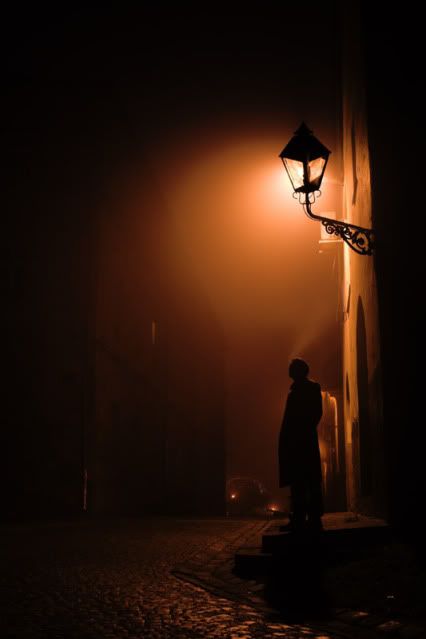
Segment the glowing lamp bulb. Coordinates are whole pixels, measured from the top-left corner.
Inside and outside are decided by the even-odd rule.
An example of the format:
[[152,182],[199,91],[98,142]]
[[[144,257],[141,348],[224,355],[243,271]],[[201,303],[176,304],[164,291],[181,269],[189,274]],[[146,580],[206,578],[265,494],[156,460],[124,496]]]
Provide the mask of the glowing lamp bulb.
[[295,193],[311,193],[319,190],[323,177],[330,152],[313,134],[314,133],[303,123],[280,154],[283,163]]

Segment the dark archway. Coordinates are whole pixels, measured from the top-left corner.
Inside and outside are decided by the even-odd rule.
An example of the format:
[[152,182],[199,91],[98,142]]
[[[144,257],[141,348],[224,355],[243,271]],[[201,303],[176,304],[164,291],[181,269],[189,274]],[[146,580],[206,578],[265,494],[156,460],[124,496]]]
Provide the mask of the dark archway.
[[359,462],[360,492],[362,497],[366,497],[372,494],[372,441],[369,408],[369,392],[368,377],[367,346],[365,316],[362,300],[359,297],[357,307],[357,380],[358,396],[359,418]]

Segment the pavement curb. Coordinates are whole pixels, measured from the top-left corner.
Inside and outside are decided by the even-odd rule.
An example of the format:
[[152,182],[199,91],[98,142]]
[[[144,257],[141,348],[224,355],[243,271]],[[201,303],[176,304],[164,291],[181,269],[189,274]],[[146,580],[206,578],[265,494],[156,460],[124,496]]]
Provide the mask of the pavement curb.
[[[209,592],[215,596],[241,602],[254,608],[270,618],[280,618],[280,612],[266,603],[259,593],[264,587],[254,580],[240,578],[233,572],[235,551],[244,546],[255,546],[264,531],[269,527],[270,521],[249,525],[233,539],[225,543],[222,548],[204,557],[204,561],[193,561],[192,557],[182,564],[175,566],[171,572],[177,578]],[[364,611],[345,609],[330,609],[330,620],[323,622],[314,620],[310,623],[294,623],[301,628],[306,627],[322,633],[332,633],[337,637],[352,639],[359,636],[363,639],[388,639],[426,639],[426,629],[415,622],[387,618],[382,615],[374,615]]]

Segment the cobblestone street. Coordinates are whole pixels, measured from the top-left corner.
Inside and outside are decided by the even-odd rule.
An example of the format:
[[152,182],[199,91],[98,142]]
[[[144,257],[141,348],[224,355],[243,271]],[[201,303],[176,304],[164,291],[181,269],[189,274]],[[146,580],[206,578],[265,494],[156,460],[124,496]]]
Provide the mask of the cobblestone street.
[[[219,564],[224,555],[260,531],[266,522],[222,520],[176,520],[160,519],[113,522],[86,522],[62,524],[58,523],[6,526],[2,533],[1,610],[0,635],[2,639],[23,638],[148,638],[239,638],[312,637],[319,638],[345,636],[338,628],[327,632],[305,626],[284,624],[255,605],[255,596],[252,605],[237,597],[219,595],[221,591],[209,592],[173,574],[174,569],[188,562],[200,562],[204,557]],[[235,579],[234,592],[239,588],[249,592],[253,584]]]

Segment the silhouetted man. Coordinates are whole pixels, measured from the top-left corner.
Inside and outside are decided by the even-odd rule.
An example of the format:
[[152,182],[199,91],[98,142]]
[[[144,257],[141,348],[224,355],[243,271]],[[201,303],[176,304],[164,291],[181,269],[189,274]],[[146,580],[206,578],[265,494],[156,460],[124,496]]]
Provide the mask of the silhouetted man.
[[297,532],[307,528],[314,530],[322,529],[321,518],[323,513],[321,465],[317,431],[317,427],[322,415],[322,398],[320,385],[308,379],[309,368],[307,363],[301,359],[293,359],[289,367],[289,375],[294,381],[290,389],[283,418],[279,441],[280,487],[290,486],[292,499],[293,511],[291,528]]

